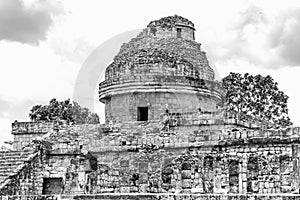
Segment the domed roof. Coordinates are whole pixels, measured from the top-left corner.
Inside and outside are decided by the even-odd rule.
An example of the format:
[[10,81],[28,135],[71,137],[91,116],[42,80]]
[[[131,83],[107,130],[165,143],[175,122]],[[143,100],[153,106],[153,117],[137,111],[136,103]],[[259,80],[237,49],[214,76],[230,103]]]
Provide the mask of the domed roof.
[[206,110],[212,110],[216,109],[216,103],[221,99],[219,83],[214,81],[214,71],[209,65],[205,52],[201,51],[201,44],[195,41],[194,30],[194,24],[185,18],[175,15],[176,16],[166,17],[152,22],[137,36],[121,46],[119,53],[114,57],[113,61],[107,68],[105,74],[105,80],[99,84],[99,100],[106,105],[106,115],[107,119],[115,121],[135,121],[139,119],[140,114],[142,108],[149,111],[149,119],[154,120],[159,119],[159,115],[165,112],[164,108],[167,103],[174,112],[181,112],[184,110],[188,112],[197,110],[200,107]]
[[[114,58],[113,62],[106,68],[106,79],[110,78],[112,74],[116,77],[125,75],[121,72],[124,67],[129,70],[138,68],[143,65],[147,65],[148,69],[157,64],[164,65],[164,68],[174,69],[177,68],[184,68],[185,72],[181,75],[187,77],[191,76],[197,79],[201,79],[213,81],[214,79],[214,71],[209,65],[205,52],[201,51],[201,44],[190,38],[188,34],[194,31],[194,24],[185,18],[175,15],[176,16],[167,17],[154,21],[150,22],[147,28],[142,31],[136,38],[134,38],[129,42],[122,45],[120,51]],[[182,30],[182,37],[177,37],[175,27],[179,24],[188,28]],[[158,34],[152,34],[150,28],[152,27],[157,28]],[[173,70],[165,70],[171,72],[171,74],[166,73],[165,75],[174,75]]]

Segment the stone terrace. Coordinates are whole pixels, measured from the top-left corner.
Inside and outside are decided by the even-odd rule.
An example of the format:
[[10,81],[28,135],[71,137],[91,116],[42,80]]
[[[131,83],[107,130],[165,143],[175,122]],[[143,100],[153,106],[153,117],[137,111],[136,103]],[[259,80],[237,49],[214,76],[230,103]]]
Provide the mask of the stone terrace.
[[[265,142],[273,140],[287,142],[291,142],[300,141],[300,128],[297,127],[284,130],[270,129],[271,125],[256,120],[244,119],[240,116],[236,116],[232,119],[230,116],[222,117],[217,113],[193,113],[171,113],[167,115],[161,116],[161,120],[144,122],[129,122],[121,124],[115,124],[111,126],[102,124],[96,125],[57,125],[48,131],[52,133],[45,139],[54,145],[51,151],[58,153],[78,152],[82,149],[94,152],[113,151],[122,151],[142,145],[153,144],[163,147],[184,147],[204,145],[213,146],[215,145],[235,143],[251,143],[256,141]],[[27,122],[28,126],[33,126],[38,127],[38,125],[30,125],[36,122]],[[43,130],[46,128],[41,126]]]
[[[179,115],[171,113],[169,115],[161,116],[162,120],[143,122],[132,122],[120,124],[115,124],[111,126],[101,125],[70,125],[62,124],[55,127],[41,141],[49,142],[51,148],[46,150],[52,164],[59,155],[67,158],[62,161],[68,163],[67,157],[73,157],[77,159],[89,152],[98,157],[98,162],[102,164],[107,164],[107,160],[120,153],[127,155],[126,159],[133,159],[137,156],[141,156],[147,151],[152,151],[151,156],[155,156],[168,158],[170,150],[178,152],[178,155],[186,156],[183,151],[193,147],[198,155],[216,155],[216,150],[221,148],[225,157],[240,158],[242,154],[250,154],[255,152],[260,155],[270,152],[274,153],[278,151],[277,155],[293,155],[291,144],[300,144],[299,128],[283,130],[265,130],[258,128],[259,124],[249,122],[245,122],[241,119],[234,119],[226,117],[220,118],[220,114],[216,113],[183,113]],[[2,161],[1,168],[6,169],[2,181],[6,178],[13,181],[12,175],[22,171],[25,164],[18,160],[25,160],[25,158],[30,162],[35,154],[28,152],[31,156],[22,155],[15,152],[6,152],[2,154]],[[67,170],[66,166],[52,165],[49,169],[58,170],[61,175]],[[247,171],[243,172],[243,177],[245,177]],[[98,191],[104,193],[106,189],[100,190]],[[124,191],[116,189],[116,193]],[[134,195],[127,198],[137,198]],[[11,161],[6,164],[7,158]],[[287,176],[292,176],[289,171]],[[243,183],[248,180],[242,179]],[[99,155],[106,155],[103,158]],[[269,193],[260,191],[259,193]],[[260,146],[255,144],[261,144],[261,148]],[[238,197],[241,199],[246,197]],[[119,161],[121,162],[122,156]]]

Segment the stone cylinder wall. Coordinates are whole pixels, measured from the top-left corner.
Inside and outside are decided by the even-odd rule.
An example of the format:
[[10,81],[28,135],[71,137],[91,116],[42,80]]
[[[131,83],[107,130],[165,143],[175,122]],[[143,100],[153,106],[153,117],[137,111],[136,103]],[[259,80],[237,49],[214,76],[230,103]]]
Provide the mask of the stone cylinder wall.
[[107,123],[111,122],[116,123],[124,122],[137,121],[137,107],[148,107],[148,120],[160,120],[166,112],[172,113],[193,112],[197,111],[200,109],[203,111],[215,111],[217,103],[219,100],[218,98],[207,95],[206,96],[201,93],[198,94],[197,92],[188,94],[187,93],[171,92],[175,90],[169,89],[164,92],[155,92],[155,88],[152,92],[140,92],[139,90],[124,94],[114,95],[110,98],[105,101],[105,115]]

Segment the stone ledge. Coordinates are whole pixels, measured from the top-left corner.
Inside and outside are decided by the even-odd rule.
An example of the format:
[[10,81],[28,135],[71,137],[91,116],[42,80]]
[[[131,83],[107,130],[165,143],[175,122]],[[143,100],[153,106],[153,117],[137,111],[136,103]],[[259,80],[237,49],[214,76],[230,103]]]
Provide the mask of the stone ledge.
[[156,199],[175,200],[173,199],[180,200],[270,200],[268,199],[277,200],[292,200],[300,198],[300,194],[268,194],[270,195],[260,194],[251,195],[249,194],[184,194],[162,193],[156,193],[158,194],[150,193],[100,193],[102,194],[82,195],[39,195],[20,195],[4,196],[0,196],[0,198],[4,200],[8,199],[13,200],[18,200],[20,199],[25,200],[29,200],[37,199],[35,200],[46,199],[57,200],[62,199],[66,200],[85,199],[89,200],[100,199],[106,199],[104,200],[113,199],[123,199],[123,200],[127,199],[142,200],[142,199],[149,200]]
[[37,134],[46,133],[53,129],[55,126],[59,125],[59,122],[53,121],[48,122],[42,121],[40,122],[16,122],[12,123],[12,133],[13,135],[32,134]]

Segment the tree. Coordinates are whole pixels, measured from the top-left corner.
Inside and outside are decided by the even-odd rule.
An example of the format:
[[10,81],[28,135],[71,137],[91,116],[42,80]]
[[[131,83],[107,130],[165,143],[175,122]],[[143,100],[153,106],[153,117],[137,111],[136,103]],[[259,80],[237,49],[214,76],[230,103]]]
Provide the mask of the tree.
[[69,123],[82,124],[87,124],[85,123],[94,124],[99,123],[99,116],[95,113],[90,112],[88,108],[82,108],[77,102],[73,101],[73,103],[68,99],[64,101],[58,101],[54,98],[50,100],[49,105],[34,105],[30,111],[29,116],[32,121],[44,121],[61,120],[65,120]]
[[229,75],[222,79],[222,83],[226,93],[225,94],[224,104],[227,111],[232,111],[243,114],[276,124],[277,126],[282,127],[290,126],[292,124],[288,115],[288,111],[287,104],[288,96],[278,89],[278,83],[274,81],[272,77],[268,75],[269,76],[263,77],[262,75],[258,75],[254,76],[247,73],[243,75],[236,73],[231,72]]

